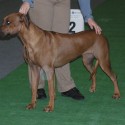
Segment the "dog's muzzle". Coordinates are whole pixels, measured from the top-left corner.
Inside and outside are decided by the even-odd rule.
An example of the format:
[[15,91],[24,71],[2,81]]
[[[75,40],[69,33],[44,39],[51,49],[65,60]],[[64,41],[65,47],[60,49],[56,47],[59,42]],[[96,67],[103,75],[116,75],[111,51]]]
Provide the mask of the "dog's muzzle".
[[0,26],[0,39],[4,39],[6,36],[7,39],[11,37],[11,35],[10,34],[5,32],[5,30],[4,32]]
[[2,31],[0,27],[0,38],[3,38],[5,35],[3,31]]

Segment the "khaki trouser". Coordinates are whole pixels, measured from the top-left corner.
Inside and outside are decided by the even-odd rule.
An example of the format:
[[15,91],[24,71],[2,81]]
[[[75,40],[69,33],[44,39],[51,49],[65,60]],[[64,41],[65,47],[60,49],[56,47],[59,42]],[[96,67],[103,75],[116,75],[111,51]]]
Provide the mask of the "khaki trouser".
[[[29,14],[31,19],[34,23],[40,27],[45,30],[58,32],[63,33],[68,33],[69,29],[70,15],[70,0],[34,0],[34,4],[33,8],[30,8]],[[57,82],[58,91],[63,92],[67,91],[75,86],[73,79],[72,80],[70,72],[70,68],[69,64],[66,64],[65,66],[58,68],[55,69],[56,76]],[[43,71],[41,71],[41,77],[38,88],[44,88],[45,83],[44,82],[43,76]],[[29,71],[29,76],[31,77],[30,73]]]

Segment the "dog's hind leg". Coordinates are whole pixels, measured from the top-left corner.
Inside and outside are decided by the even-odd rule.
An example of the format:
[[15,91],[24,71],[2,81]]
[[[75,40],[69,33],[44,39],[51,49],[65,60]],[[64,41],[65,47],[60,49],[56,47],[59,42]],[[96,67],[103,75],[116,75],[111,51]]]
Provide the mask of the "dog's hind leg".
[[90,74],[92,81],[92,83],[90,87],[90,92],[95,92],[96,88],[96,70],[95,72],[96,69],[93,64],[94,62],[94,55],[93,55],[89,53],[87,54],[83,54],[83,63],[87,70],[89,71],[91,75]]
[[[115,73],[112,72],[110,63],[108,54],[107,56],[104,56],[103,58],[99,59],[99,62],[100,66],[102,69],[109,77],[112,81],[114,86],[114,93],[112,97],[116,99],[120,98],[120,94],[118,86],[117,79]],[[106,58],[104,58],[104,57],[105,57]]]

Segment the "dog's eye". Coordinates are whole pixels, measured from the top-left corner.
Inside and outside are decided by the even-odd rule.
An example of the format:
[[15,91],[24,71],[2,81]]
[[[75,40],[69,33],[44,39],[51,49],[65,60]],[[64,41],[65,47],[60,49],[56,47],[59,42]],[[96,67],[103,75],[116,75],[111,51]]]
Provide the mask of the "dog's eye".
[[8,21],[7,20],[6,25],[10,25],[10,22]]

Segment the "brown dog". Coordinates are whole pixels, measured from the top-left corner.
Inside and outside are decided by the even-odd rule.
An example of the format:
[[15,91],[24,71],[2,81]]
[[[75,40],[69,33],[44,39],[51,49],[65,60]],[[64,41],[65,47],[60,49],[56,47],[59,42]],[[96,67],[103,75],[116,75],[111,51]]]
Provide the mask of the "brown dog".
[[[48,81],[49,93],[50,98],[49,103],[45,108],[44,110],[47,112],[53,111],[54,107],[54,87],[53,82],[54,72],[54,68],[62,66],[66,64],[80,56],[82,56],[84,65],[91,74],[92,82],[90,89],[91,92],[94,92],[96,88],[96,78],[95,76],[98,65],[100,65],[100,66],[105,73],[109,76],[113,83],[114,87],[114,91],[113,98],[117,99],[118,98],[120,97],[120,94],[117,82],[116,76],[111,70],[110,62],[109,57],[109,51],[107,39],[102,35],[98,35],[93,31],[84,31],[79,33],[73,34],[63,34],[52,32],[45,31],[41,29],[34,24],[30,21],[23,15],[19,13],[13,13],[4,18],[3,24],[0,28],[0,32],[1,36],[13,35],[17,34],[21,40],[24,46],[25,50],[24,56],[26,60],[30,67],[32,76],[31,83],[32,81],[32,98],[31,102],[27,107],[27,109],[31,109],[35,108],[36,104],[37,88],[40,76],[40,69],[42,68],[45,72],[47,76]],[[95,58],[97,60],[95,66],[93,66],[93,62]]]

